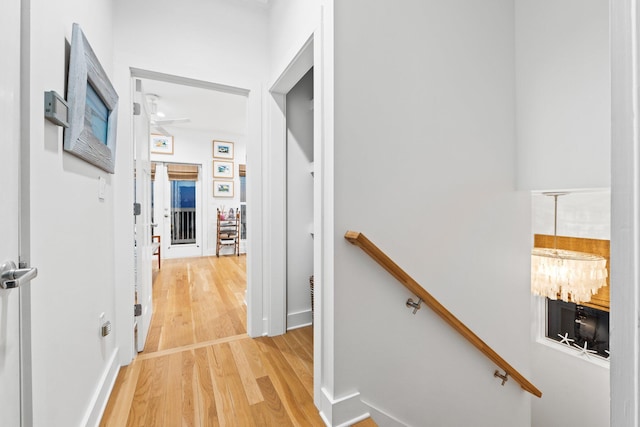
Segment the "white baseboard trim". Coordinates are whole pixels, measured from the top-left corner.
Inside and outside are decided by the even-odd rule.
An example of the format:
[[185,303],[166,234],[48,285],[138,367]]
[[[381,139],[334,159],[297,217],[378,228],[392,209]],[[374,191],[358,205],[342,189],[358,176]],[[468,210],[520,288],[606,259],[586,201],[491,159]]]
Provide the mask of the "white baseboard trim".
[[334,399],[330,397],[328,392],[324,387],[322,390],[320,415],[327,426],[336,427],[347,427],[370,416],[368,409],[363,403],[360,398],[360,393],[358,392],[343,397],[338,399]]
[[287,330],[291,330],[311,325],[313,318],[311,309],[303,311],[287,314]]
[[98,427],[107,404],[118,373],[121,366],[117,363],[118,349],[115,349],[112,354],[109,360],[92,398],[90,404],[84,417],[83,421],[80,425],[87,427]]
[[378,408],[369,402],[364,399],[361,399],[362,403],[367,406],[373,420],[378,424],[387,427],[405,427],[408,425],[393,416],[382,410]]

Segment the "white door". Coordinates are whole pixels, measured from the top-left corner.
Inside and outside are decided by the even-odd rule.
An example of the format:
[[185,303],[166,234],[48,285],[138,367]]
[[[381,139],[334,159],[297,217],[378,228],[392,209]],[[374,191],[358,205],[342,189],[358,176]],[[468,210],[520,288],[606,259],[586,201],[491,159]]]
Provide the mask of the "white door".
[[[198,164],[185,164],[157,162],[154,189],[154,219],[158,222],[159,226],[156,230],[161,236],[163,247],[163,257],[171,258],[197,257],[202,255],[203,216],[202,189],[202,166]],[[197,179],[193,181],[177,181],[171,179],[169,170],[173,166],[183,166],[197,169]]]
[[134,101],[140,106],[138,115],[134,115],[133,124],[134,128],[135,172],[135,201],[140,207],[140,214],[135,216],[136,266],[136,291],[137,303],[141,305],[141,312],[137,319],[137,338],[136,347],[138,352],[143,351],[149,329],[153,311],[152,290],[152,253],[151,186],[150,137],[150,121],[146,106],[141,79],[133,79],[134,91]]
[[[36,273],[34,269],[29,275],[27,270],[14,270],[19,257],[19,208],[20,204],[19,183],[20,118],[19,114],[20,78],[19,66],[20,62],[20,0],[10,0],[4,2],[0,16],[0,69],[2,73],[0,80],[0,127],[3,132],[3,140],[0,144],[0,158],[2,162],[0,169],[0,187],[3,207],[0,211],[0,424],[4,427],[18,427],[22,425],[21,418],[21,372],[20,287]],[[19,275],[23,275],[21,280],[12,280]]]

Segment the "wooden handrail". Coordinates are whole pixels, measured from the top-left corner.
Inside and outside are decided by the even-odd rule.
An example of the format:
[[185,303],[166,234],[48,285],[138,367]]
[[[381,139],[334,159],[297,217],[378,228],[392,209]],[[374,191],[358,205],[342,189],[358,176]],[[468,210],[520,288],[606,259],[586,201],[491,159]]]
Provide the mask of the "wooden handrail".
[[506,373],[506,375],[511,376],[523,389],[540,398],[543,393],[538,389],[483,341],[463,323],[457,318],[401,268],[365,236],[361,233],[353,231],[347,231],[345,238],[354,245],[358,246],[414,294],[423,301],[437,314],[452,327]]

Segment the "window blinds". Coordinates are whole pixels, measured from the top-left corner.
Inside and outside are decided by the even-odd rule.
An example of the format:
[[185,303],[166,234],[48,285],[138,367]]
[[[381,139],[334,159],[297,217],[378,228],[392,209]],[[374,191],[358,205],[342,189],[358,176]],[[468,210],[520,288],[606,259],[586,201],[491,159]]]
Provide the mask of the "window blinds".
[[198,166],[191,164],[167,164],[167,169],[168,177],[170,181],[198,181]]

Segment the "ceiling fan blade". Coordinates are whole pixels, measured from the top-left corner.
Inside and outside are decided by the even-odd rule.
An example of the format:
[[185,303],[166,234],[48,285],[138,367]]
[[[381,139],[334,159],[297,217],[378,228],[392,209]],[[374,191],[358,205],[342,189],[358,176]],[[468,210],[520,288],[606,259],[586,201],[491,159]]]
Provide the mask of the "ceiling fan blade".
[[190,118],[178,118],[174,119],[159,119],[161,120],[156,119],[155,118],[154,123],[161,125],[165,125],[181,123],[186,123],[190,122]]
[[161,126],[153,124],[152,125],[153,129],[165,136],[172,136],[168,131]]

